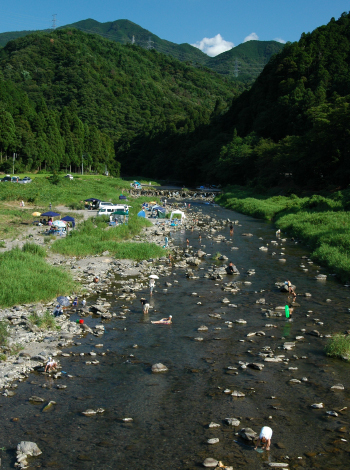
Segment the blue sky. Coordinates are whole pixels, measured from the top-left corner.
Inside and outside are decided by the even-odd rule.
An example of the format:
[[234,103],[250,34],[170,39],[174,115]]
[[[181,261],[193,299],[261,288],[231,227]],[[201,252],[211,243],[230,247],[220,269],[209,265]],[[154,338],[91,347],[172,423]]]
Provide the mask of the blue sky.
[[210,55],[215,55],[241,43],[249,39],[292,41],[298,40],[302,32],[309,32],[326,23],[334,16],[337,20],[342,12],[350,10],[349,0],[202,0],[103,0],[99,1],[85,0],[31,0],[12,0],[2,4],[0,19],[0,32],[23,30],[46,29],[52,26],[52,14],[57,14],[57,25],[60,26],[89,18],[102,22],[124,19],[130,20],[160,37],[176,43],[189,43],[197,46]]

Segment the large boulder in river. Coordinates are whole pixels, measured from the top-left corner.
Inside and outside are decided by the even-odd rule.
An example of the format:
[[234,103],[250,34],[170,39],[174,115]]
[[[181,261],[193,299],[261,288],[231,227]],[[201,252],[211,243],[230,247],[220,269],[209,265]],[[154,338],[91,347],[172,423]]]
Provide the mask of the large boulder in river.
[[258,434],[250,428],[243,428],[238,432],[239,436],[246,440],[251,441],[253,441],[257,439],[258,438]]
[[36,443],[28,441],[21,441],[17,446],[17,453],[23,454],[27,456],[37,456],[41,454],[42,454],[42,452],[39,448]]
[[186,263],[191,266],[198,266],[200,264],[200,260],[199,258],[191,257],[186,259]]
[[152,372],[155,373],[165,372],[168,371],[168,368],[164,365],[162,363],[158,363],[153,365],[152,366]]

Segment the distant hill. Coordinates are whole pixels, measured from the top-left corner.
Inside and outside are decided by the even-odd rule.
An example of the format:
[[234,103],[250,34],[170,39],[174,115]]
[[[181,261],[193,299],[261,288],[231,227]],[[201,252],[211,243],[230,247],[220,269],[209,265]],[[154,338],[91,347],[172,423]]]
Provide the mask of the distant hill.
[[[189,185],[195,177],[197,181],[230,184],[249,185],[262,191],[267,188],[279,186],[296,195],[300,187],[316,190],[334,190],[348,187],[350,183],[350,13],[343,13],[337,21],[333,17],[328,24],[319,27],[310,33],[303,33],[299,41],[286,44],[282,51],[272,57],[250,89],[235,97],[229,111],[219,115],[207,125],[201,126],[176,141],[172,140],[163,132],[150,140],[141,135],[126,149],[126,145],[119,151],[118,158],[122,163],[127,161],[130,168],[135,160],[135,168],[140,168],[140,161],[147,162],[147,168],[155,169],[151,177],[164,177],[170,173],[176,178],[183,178]],[[161,161],[165,151],[172,166],[162,173]],[[259,44],[254,41],[241,45],[248,48],[246,55]],[[230,51],[220,56],[229,57],[234,52]],[[251,54],[256,57],[257,49]]]
[[[79,165],[83,154],[87,165],[99,169],[118,167],[115,163],[115,147],[119,141],[126,146],[137,135],[151,136],[161,131],[176,137],[193,130],[198,126],[209,122],[213,115],[219,115],[229,108],[235,95],[242,91],[238,85],[211,71],[204,71],[179,61],[172,57],[134,45],[118,43],[74,29],[65,28],[47,33],[37,32],[9,42],[0,52],[0,156],[16,152],[18,156],[16,163],[18,169],[49,168],[66,168]],[[8,171],[8,161],[2,158],[0,164],[2,171]]]
[[[251,81],[257,77],[271,57],[282,49],[284,45],[274,41],[250,41],[239,45],[231,50],[213,58],[209,57],[197,48],[186,43],[178,44],[162,39],[149,31],[130,21],[123,19],[110,22],[101,23],[93,19],[87,19],[75,23],[63,26],[57,29],[75,28],[90,34],[97,34],[107,39],[124,44],[134,44],[150,50],[154,49],[160,52],[171,56],[183,62],[188,62],[198,66],[206,67],[228,77],[237,79],[241,81]],[[18,31],[20,32],[0,33],[0,46],[5,46],[8,41],[31,34],[33,31]]]
[[285,45],[275,41],[262,41],[252,40],[241,44],[215,57],[211,58],[207,61],[207,66],[218,73],[233,76],[241,80],[248,80],[252,78],[256,78],[261,72],[272,56],[282,50]]

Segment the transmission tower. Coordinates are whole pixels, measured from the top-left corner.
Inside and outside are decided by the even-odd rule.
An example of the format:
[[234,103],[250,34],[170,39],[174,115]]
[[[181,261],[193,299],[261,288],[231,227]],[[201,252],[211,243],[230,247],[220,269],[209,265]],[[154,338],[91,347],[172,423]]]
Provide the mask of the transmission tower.
[[132,45],[135,44],[135,37],[133,34],[131,43]]
[[239,72],[239,64],[240,64],[238,60],[237,61],[237,57],[235,60],[234,71],[234,75],[237,79]]
[[52,30],[55,30],[57,25],[57,18],[56,20],[57,14],[53,14],[52,17],[53,17],[52,22]]
[[147,49],[149,50],[154,49],[153,42],[151,39],[151,38],[150,36],[147,42]]

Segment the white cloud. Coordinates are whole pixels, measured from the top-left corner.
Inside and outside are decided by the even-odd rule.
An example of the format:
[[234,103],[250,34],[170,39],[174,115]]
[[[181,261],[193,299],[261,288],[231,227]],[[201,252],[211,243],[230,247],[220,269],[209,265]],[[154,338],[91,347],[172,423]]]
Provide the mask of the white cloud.
[[190,44],[199,49],[206,54],[211,57],[217,56],[217,55],[227,51],[234,47],[234,43],[224,40],[220,34],[218,34],[212,38],[204,38],[200,41],[198,41],[194,44]]
[[245,38],[243,42],[245,43],[245,42],[253,40],[259,40],[259,39],[258,35],[254,32],[253,32],[246,37]]
[[275,38],[274,41],[276,41],[280,43],[285,44],[286,42],[284,39],[280,38]]

